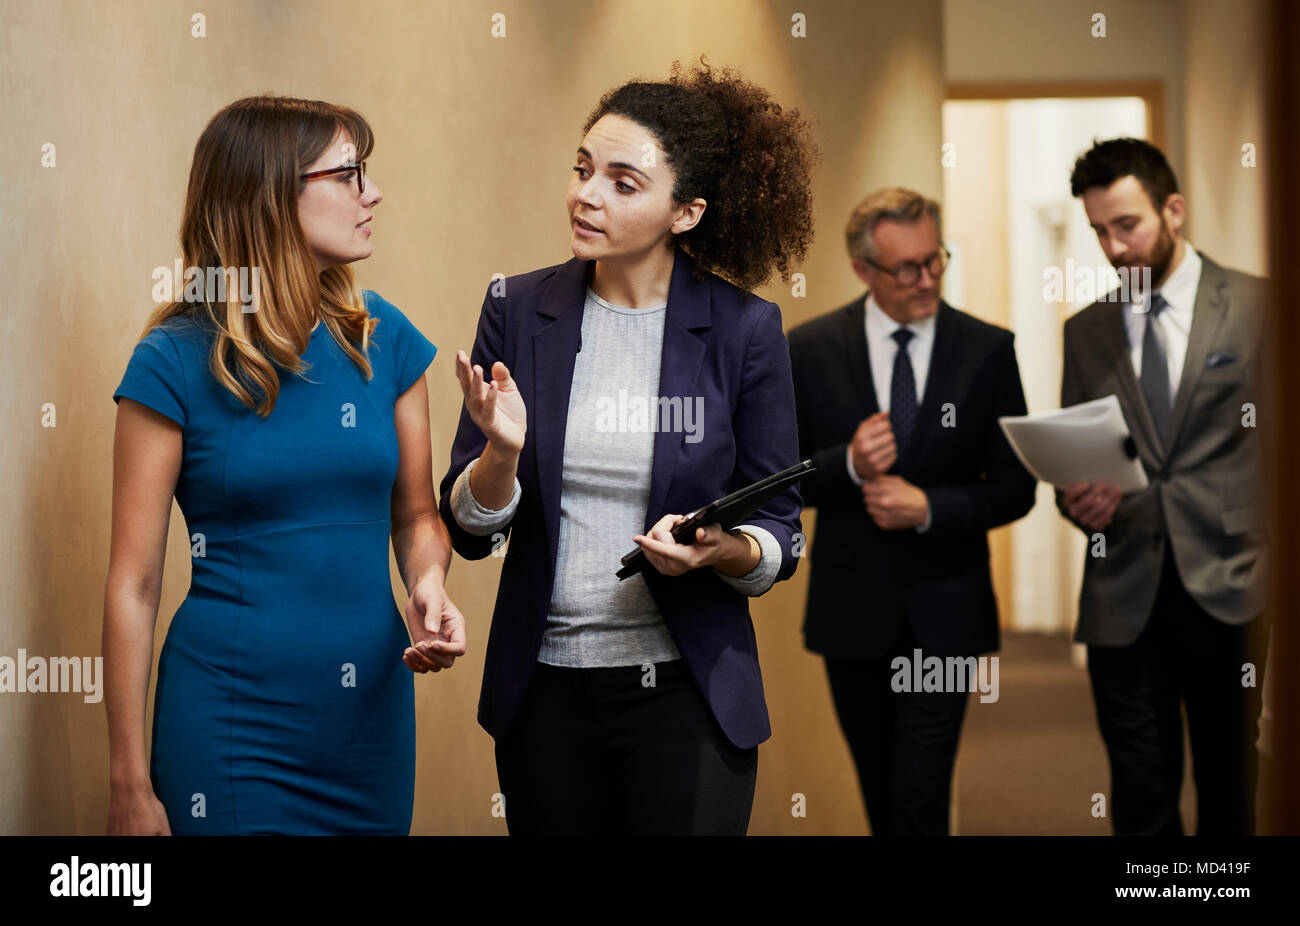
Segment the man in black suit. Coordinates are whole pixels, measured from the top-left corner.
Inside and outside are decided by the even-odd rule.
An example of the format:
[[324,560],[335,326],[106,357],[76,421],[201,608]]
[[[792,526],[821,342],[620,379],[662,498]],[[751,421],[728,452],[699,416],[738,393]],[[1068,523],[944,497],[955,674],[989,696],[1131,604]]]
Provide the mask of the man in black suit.
[[1225,267],[1198,253],[1182,235],[1187,205],[1164,154],[1144,140],[1122,138],[1099,142],[1077,160],[1070,181],[1109,260],[1138,280],[1149,267],[1152,291],[1122,300],[1113,292],[1069,318],[1064,328],[1063,407],[1116,394],[1150,485],[1123,497],[1115,486],[1083,483],[1057,491],[1057,507],[1090,538],[1090,552],[1103,535],[1105,556],[1087,556],[1076,639],[1086,644],[1098,721],[1111,764],[1113,825],[1117,835],[1181,835],[1179,808],[1184,752],[1180,701],[1186,709],[1197,790],[1198,834],[1247,835],[1253,833],[1257,757],[1254,746],[1264,659],[1265,544],[1259,443],[1254,422],[1259,402],[1258,373],[1267,297],[1266,281]]
[[843,307],[804,323],[789,332],[802,457],[813,457],[818,469],[800,483],[805,506],[818,508],[804,627],[806,647],[824,656],[837,715],[853,755],[873,834],[948,834],[952,770],[970,684],[945,685],[942,691],[910,691],[915,659],[973,657],[992,652],[999,646],[998,618],[989,565],[988,530],[1026,515],[1034,503],[1035,481],[1019,462],[996,422],[1000,416],[1025,414],[1026,408],[1011,333],[942,303],[937,290],[949,255],[940,242],[940,206],[913,191],[890,187],[869,195],[851,216],[845,235],[853,270],[870,290]]

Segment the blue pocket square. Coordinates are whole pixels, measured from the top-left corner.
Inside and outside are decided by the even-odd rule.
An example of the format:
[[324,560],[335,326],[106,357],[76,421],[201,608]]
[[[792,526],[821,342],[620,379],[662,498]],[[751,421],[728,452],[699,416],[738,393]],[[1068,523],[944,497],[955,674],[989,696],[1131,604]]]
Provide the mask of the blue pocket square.
[[1236,362],[1237,357],[1229,352],[1219,352],[1210,356],[1207,360],[1206,365],[1206,369],[1213,369],[1227,365]]

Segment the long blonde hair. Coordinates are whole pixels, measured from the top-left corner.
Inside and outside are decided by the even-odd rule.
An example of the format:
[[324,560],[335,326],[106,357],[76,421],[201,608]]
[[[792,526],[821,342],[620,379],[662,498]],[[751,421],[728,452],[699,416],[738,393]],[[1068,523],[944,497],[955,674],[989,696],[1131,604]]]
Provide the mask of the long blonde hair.
[[157,307],[147,323],[144,334],[173,317],[207,318],[216,332],[208,364],[215,379],[264,419],[273,411],[280,387],[276,366],[298,374],[308,367],[299,357],[307,347],[318,312],[329,333],[370,381],[373,374],[367,355],[369,335],[379,320],[369,315],[348,264],[318,271],[298,218],[298,197],[306,183],[297,177],[329,147],[340,130],[350,134],[359,163],[373,150],[373,133],[364,118],[354,110],[325,102],[269,95],[240,98],[215,115],[199,138],[194,154],[179,237],[185,268],[249,268],[249,277],[256,281],[257,311],[246,312],[237,287],[227,287],[224,301],[186,301],[177,280],[176,301]]

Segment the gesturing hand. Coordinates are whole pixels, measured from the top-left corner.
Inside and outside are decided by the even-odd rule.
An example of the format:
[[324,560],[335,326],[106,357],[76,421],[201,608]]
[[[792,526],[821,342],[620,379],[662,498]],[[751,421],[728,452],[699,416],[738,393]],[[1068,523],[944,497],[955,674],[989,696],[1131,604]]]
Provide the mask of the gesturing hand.
[[462,350],[457,353],[456,372],[465,400],[465,406],[472,420],[492,443],[501,449],[519,453],[523,447],[526,431],[526,411],[524,403],[508,368],[500,361],[496,361],[491,368],[492,381],[486,383],[481,365],[471,367],[468,355]]
[[464,617],[447,596],[441,582],[435,577],[426,577],[418,582],[412,591],[406,607],[406,617],[413,645],[403,652],[403,663],[414,672],[438,671],[452,666],[456,657],[463,655],[466,650]]

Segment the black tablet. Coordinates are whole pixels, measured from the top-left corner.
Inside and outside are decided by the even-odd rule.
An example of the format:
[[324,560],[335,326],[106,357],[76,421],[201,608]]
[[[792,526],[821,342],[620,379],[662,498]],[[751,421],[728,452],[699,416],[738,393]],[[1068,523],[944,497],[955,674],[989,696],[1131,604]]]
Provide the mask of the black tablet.
[[[693,542],[695,529],[699,526],[717,522],[726,530],[730,530],[781,492],[815,468],[811,459],[806,459],[797,464],[720,498],[687,515],[675,525],[671,532],[677,543],[689,544]],[[621,557],[622,567],[615,573],[620,580],[634,575],[648,564],[642,548],[638,547]]]

